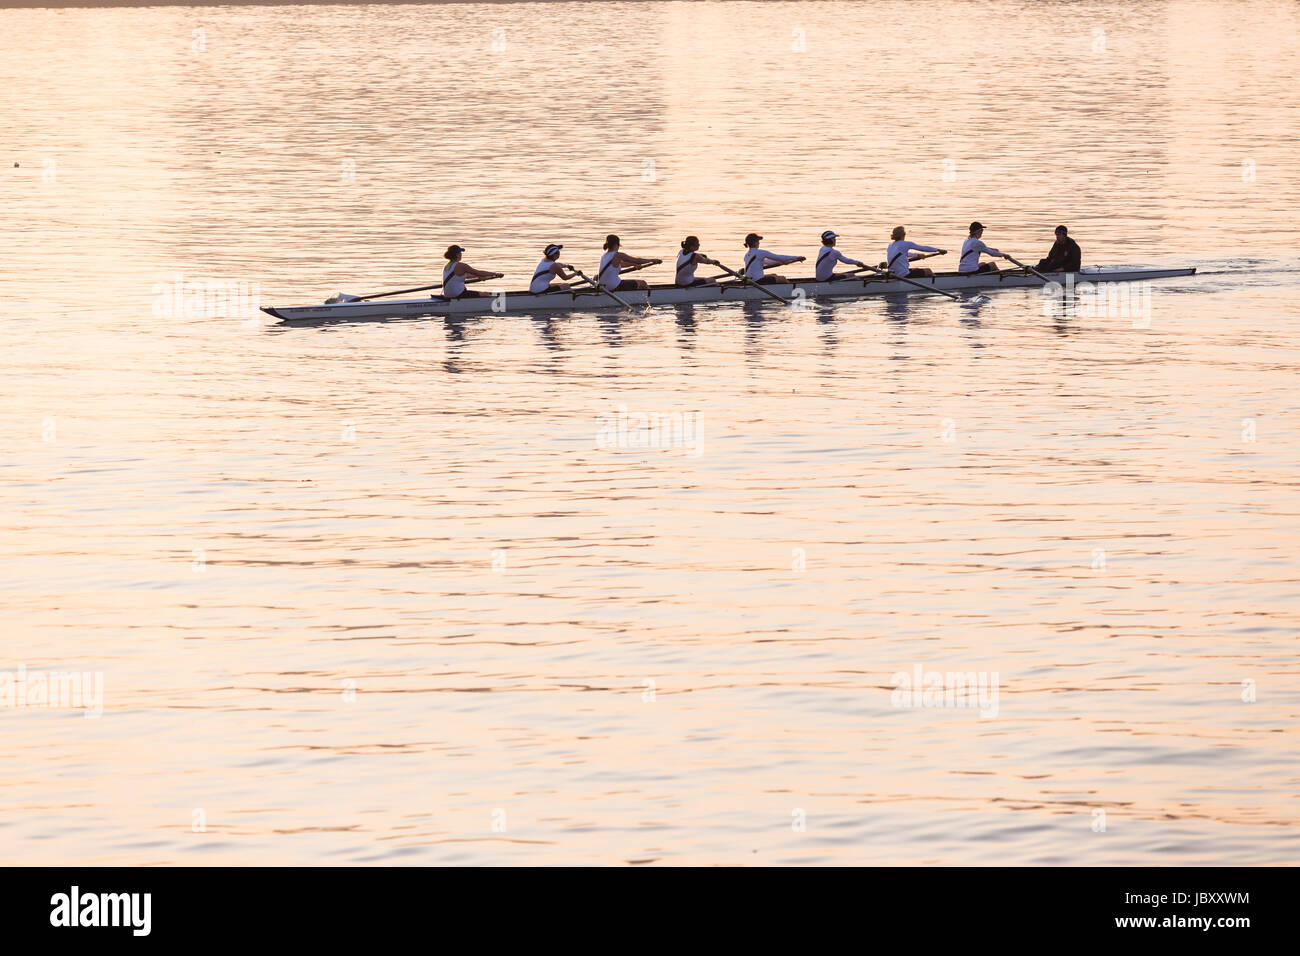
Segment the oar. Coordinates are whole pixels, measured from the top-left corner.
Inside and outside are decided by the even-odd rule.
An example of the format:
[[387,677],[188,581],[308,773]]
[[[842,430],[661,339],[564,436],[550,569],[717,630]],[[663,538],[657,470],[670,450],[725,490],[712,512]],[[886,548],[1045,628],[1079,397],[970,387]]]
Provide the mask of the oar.
[[786,304],[790,304],[791,300],[780,295],[772,291],[759,283],[753,282],[745,276],[732,270],[719,262],[718,267],[722,269],[727,273],[736,278],[741,280],[744,285],[751,285],[773,298]]
[[929,292],[936,292],[946,296],[956,301],[961,301],[960,296],[933,286],[927,286],[920,282],[912,280],[908,278],[897,276],[885,271],[872,266],[865,266],[859,269],[852,270],[852,272],[860,272],[865,269],[889,279],[895,280],[907,283]]
[[[909,263],[947,254],[946,252],[936,252],[932,253],[924,253],[909,259]],[[880,268],[888,271],[889,267],[888,263],[882,261]],[[851,270],[855,272],[860,270]]]
[[624,274],[651,267],[652,266],[662,264],[663,260],[661,259],[654,259],[642,265],[631,266],[620,270],[620,274]]
[[[443,282],[429,286],[406,289],[370,294],[364,296],[356,297],[355,301],[365,301],[377,298],[416,292],[438,289],[443,287]],[[466,280],[467,284],[474,282],[488,281],[486,278],[474,278]],[[501,278],[504,274],[496,273],[491,278]]]
[[574,269],[573,272],[584,280],[598,292],[602,292],[612,298],[625,308],[631,310],[632,306],[626,301],[605,287],[597,283],[585,274],[579,270]]
[[1007,254],[1006,258],[1014,264],[1020,267],[1026,271],[1040,278],[1046,283],[1050,284],[1052,280],[1050,280],[1040,272],[1020,262]]

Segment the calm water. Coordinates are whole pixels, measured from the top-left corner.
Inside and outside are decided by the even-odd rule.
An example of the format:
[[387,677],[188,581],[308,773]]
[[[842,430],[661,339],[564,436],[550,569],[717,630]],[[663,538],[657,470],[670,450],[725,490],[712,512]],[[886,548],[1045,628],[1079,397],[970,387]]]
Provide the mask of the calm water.
[[[631,3],[0,11],[3,218],[0,499],[0,688],[16,689],[18,669],[102,673],[104,712],[14,705],[0,712],[0,863],[1292,863],[1300,850],[1297,720],[1298,532],[1300,100],[1295,3]],[[972,217],[989,224],[989,244],[1035,260],[1064,220],[1093,264],[1197,265],[1199,275],[1154,285],[1147,320],[1013,290],[981,303],[870,300],[799,311],[768,305],[278,329],[263,315],[155,315],[159,286],[184,278],[259,284],[263,305],[435,282],[442,247],[460,241],[471,263],[525,281],[547,241],[565,242],[565,259],[593,268],[604,232],[619,231],[629,252],[667,257],[687,231],[733,264],[751,228],[775,251],[809,255],[828,226],[849,255],[877,262],[895,223],[918,240],[956,249]],[[893,707],[894,675],[917,667],[999,675],[997,710]],[[689,447],[606,448],[596,433],[620,409],[696,425]]]

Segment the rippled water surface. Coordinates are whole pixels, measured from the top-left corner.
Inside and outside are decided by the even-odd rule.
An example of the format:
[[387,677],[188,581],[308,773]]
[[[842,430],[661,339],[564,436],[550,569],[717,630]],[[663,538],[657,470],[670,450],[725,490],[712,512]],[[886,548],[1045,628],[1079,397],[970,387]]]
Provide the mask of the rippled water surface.
[[[20,671],[102,673],[103,714],[28,705],[0,709],[0,863],[1291,863],[1297,856],[1298,451],[1299,10],[1293,3],[935,3],[492,4],[1,11],[1,221],[0,693]],[[958,303],[930,296],[789,308],[776,304],[281,328],[263,314],[164,314],[161,289],[177,281],[229,280],[278,305],[433,282],[448,242],[520,286],[550,240],[585,270],[610,230],[635,254],[668,257],[688,231],[731,264],[751,229],[774,251],[810,255],[828,226],[849,255],[877,262],[896,223],[918,240],[956,249],[971,218],[987,223],[989,244],[1035,260],[1066,221],[1090,264],[1196,265],[1197,276],[1153,284],[1146,317],[1016,289]],[[894,706],[895,675],[914,669],[998,675],[995,710]],[[695,426],[688,443],[618,448],[597,436],[625,411]]]

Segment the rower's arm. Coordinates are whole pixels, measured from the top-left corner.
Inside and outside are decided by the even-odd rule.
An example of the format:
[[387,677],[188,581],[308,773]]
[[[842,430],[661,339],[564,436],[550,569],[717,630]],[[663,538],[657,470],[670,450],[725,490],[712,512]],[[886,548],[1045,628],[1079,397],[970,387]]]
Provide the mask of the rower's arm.
[[612,261],[617,267],[641,267],[656,264],[659,260],[648,258],[639,258],[618,251]]

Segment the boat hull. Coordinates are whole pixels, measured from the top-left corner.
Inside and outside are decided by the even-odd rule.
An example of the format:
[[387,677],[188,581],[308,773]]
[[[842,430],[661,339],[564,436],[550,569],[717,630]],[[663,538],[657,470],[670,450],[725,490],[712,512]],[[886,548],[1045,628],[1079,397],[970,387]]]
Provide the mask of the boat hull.
[[[624,308],[608,294],[587,289],[539,294],[524,292],[501,292],[451,300],[435,298],[338,303],[329,305],[289,307],[265,307],[261,310],[287,324],[335,321],[364,321],[426,316],[495,313],[530,313],[552,311],[589,311]],[[924,288],[900,280],[875,277],[822,282],[806,278],[762,287],[786,299],[853,299],[879,295],[948,292],[983,292],[1009,288],[1042,287],[1045,281],[1034,275],[1017,271],[968,275],[945,273],[914,281]],[[648,290],[620,291],[618,297],[634,307],[747,302],[776,301],[759,288],[732,282],[686,288],[659,285]],[[1166,269],[1111,269],[1047,274],[1048,279],[1064,287],[1095,282],[1135,282],[1195,275],[1195,268]]]

